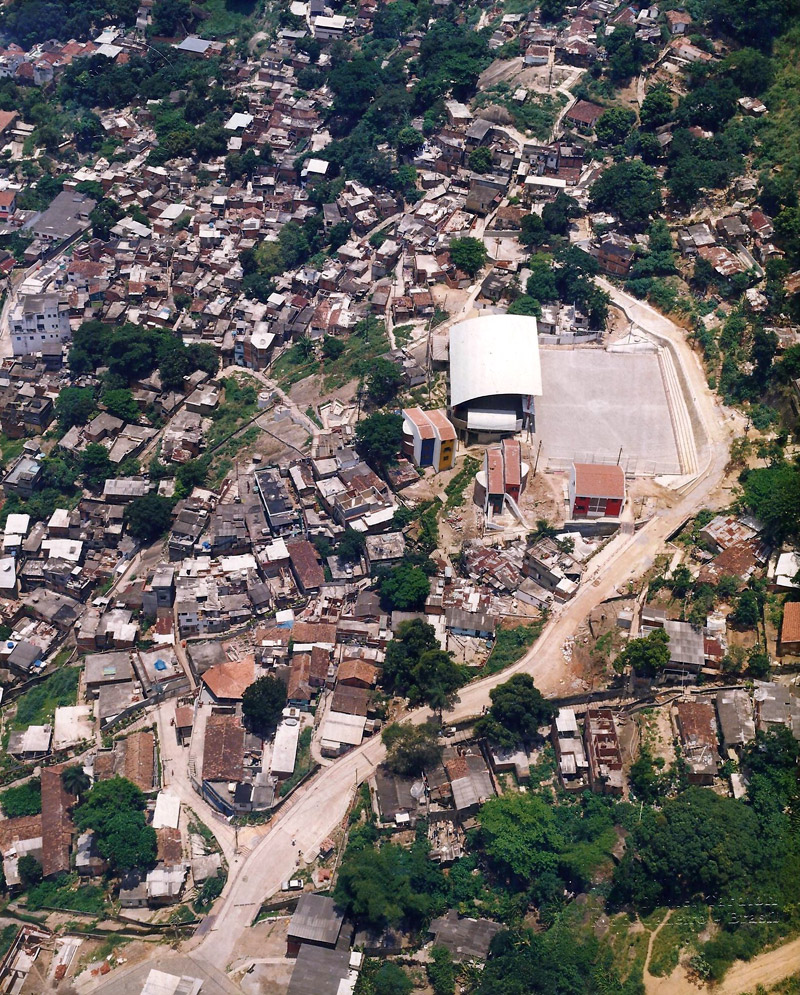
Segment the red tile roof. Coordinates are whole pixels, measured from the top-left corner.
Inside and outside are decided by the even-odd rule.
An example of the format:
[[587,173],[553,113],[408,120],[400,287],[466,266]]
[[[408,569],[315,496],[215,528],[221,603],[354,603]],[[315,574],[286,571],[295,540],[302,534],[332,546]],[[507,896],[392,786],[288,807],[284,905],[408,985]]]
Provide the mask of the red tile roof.
[[784,612],[781,633],[781,641],[785,643],[794,642],[800,642],[800,602],[787,602],[784,607]]
[[61,776],[64,766],[58,766],[43,769],[41,773],[42,819],[42,873],[45,878],[70,869],[70,848],[74,827],[69,809],[76,799],[64,790]]
[[249,655],[240,660],[227,662],[210,668],[202,675],[201,679],[217,700],[241,700],[244,690],[255,681],[255,665],[253,656]]
[[620,466],[612,465],[575,463],[576,495],[583,497],[614,498],[624,498],[625,492],[625,483],[624,472]]
[[212,713],[207,720],[205,739],[202,775],[204,780],[215,781],[241,781],[243,777],[244,730],[238,717],[232,714],[218,714]]

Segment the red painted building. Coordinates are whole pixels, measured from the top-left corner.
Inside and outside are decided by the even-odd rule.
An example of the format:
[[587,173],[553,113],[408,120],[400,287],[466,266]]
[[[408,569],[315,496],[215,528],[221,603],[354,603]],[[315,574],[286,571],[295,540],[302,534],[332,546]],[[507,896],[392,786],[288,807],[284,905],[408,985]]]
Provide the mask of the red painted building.
[[625,473],[619,465],[573,463],[570,471],[569,488],[570,511],[573,518],[589,518],[616,517],[620,515],[625,499]]

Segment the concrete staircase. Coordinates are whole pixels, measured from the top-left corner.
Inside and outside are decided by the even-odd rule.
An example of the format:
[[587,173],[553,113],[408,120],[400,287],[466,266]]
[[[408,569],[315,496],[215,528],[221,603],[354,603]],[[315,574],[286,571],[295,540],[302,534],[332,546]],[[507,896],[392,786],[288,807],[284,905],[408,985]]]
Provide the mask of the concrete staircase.
[[695,475],[698,471],[698,462],[693,430],[688,409],[678,378],[670,348],[662,347],[658,349],[659,363],[665,388],[681,469],[682,475]]

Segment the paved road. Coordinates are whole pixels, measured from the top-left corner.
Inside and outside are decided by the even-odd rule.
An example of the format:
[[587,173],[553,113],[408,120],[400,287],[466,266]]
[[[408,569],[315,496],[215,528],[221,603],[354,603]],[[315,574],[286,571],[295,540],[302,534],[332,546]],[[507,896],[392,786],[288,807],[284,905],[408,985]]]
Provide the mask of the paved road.
[[[589,571],[575,599],[554,614],[535,646],[514,667],[466,687],[454,709],[446,714],[445,721],[478,715],[489,700],[489,690],[516,672],[530,672],[544,692],[553,694],[563,690],[563,644],[594,607],[615,593],[649,565],[675,527],[704,504],[713,502],[727,463],[730,441],[739,426],[722,410],[707,385],[700,362],[685,341],[685,332],[653,309],[600,280],[614,300],[638,326],[650,334],[673,342],[692,395],[687,401],[694,407],[698,423],[700,469],[695,477],[684,482],[675,505],[660,512],[634,536],[619,536],[591,561]],[[294,871],[301,853],[314,852],[345,818],[354,788],[371,774],[386,752],[379,740],[374,738],[318,773],[272,821],[248,854],[234,857],[226,890],[207,932],[188,941],[184,953],[201,965],[221,969],[230,963],[238,937],[248,928],[263,901]],[[424,709],[410,714],[411,721],[420,722],[429,716]],[[169,971],[170,956],[162,957],[159,966]]]

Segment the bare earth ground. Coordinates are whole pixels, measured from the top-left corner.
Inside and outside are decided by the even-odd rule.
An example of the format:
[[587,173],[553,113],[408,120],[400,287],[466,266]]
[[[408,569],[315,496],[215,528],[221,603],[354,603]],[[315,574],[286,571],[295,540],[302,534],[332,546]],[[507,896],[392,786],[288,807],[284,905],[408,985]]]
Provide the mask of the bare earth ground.
[[[800,969],[800,938],[759,956],[748,962],[737,961],[719,985],[710,988],[706,986],[699,987],[690,979],[684,966],[679,964],[670,976],[665,978],[654,977],[645,969],[644,978],[647,995],[700,995],[704,992],[710,995],[748,995],[760,985],[767,989]],[[651,938],[650,950],[655,936],[655,931]]]

